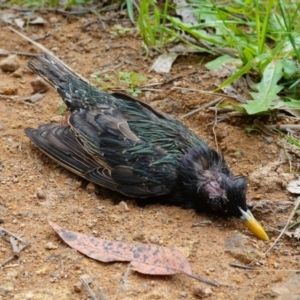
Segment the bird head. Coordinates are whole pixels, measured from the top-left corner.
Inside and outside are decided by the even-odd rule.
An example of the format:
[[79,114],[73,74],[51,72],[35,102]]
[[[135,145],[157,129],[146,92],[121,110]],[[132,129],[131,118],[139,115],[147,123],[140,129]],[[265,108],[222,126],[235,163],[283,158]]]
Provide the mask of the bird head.
[[264,240],[269,240],[268,236],[260,224],[255,220],[246,203],[247,180],[243,177],[235,177],[227,166],[223,157],[214,150],[205,145],[191,149],[183,156],[179,170],[179,177],[186,195],[185,196],[189,198],[185,200],[192,207],[198,211],[207,210],[229,215],[237,218],[243,222],[256,236]]

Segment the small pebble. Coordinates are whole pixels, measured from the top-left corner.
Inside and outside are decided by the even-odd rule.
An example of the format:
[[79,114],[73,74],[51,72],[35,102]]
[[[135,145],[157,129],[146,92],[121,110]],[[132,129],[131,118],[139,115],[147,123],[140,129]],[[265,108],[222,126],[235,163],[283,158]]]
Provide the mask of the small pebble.
[[90,194],[95,193],[96,192],[96,188],[94,183],[91,182],[90,181],[86,187],[86,191]]
[[35,272],[37,275],[46,275],[48,272],[48,268],[46,267],[44,267],[40,269]]
[[99,236],[100,235],[98,230],[93,230],[92,232],[94,236]]
[[20,66],[20,65],[17,59],[16,55],[11,55],[6,58],[0,61],[0,69],[5,72],[13,72],[17,70]]
[[38,199],[45,199],[46,198],[46,194],[41,190],[38,190],[36,195]]
[[281,253],[286,256],[291,256],[291,251],[287,250],[283,250]]
[[16,70],[12,75],[13,77],[18,78],[22,78],[23,76],[23,72],[24,74],[23,69],[20,68]]
[[95,226],[95,224],[91,222],[87,222],[86,224],[88,228],[91,228]]
[[212,291],[209,287],[205,287],[205,288],[201,286],[199,286],[195,288],[193,293],[194,295],[195,296],[199,298],[204,298],[208,297],[212,295]]
[[46,92],[49,88],[49,87],[43,79],[39,77],[37,77],[29,83],[31,84],[31,85],[33,89],[33,93],[42,93]]
[[54,24],[58,23],[59,19],[56,17],[50,17],[49,22]]
[[50,250],[57,249],[58,247],[58,246],[53,244],[52,242],[49,242],[45,245],[45,249]]
[[183,291],[179,293],[179,296],[183,298],[186,298],[188,294],[187,292]]
[[155,236],[150,236],[149,239],[150,243],[155,244],[157,244],[162,245],[163,243],[163,242],[159,237]]
[[1,94],[10,96],[15,95],[19,94],[18,93],[18,88],[15,86],[4,86],[6,87],[2,87],[0,91]]
[[34,103],[39,101],[42,100],[42,99],[44,96],[45,95],[40,93],[36,93],[34,94],[24,100],[31,103]]
[[134,233],[133,237],[133,241],[142,242],[140,243],[145,243],[146,241],[146,239],[144,233],[140,232],[135,232],[137,233]]
[[263,136],[264,141],[268,143],[269,144],[271,144],[273,142],[273,138],[271,137]]
[[123,201],[122,200],[119,204],[119,208],[120,206],[123,210],[128,211],[129,211],[129,209],[127,203]]
[[82,283],[81,282],[77,282],[77,283],[73,285],[73,287],[74,291],[78,293],[81,292],[82,287]]

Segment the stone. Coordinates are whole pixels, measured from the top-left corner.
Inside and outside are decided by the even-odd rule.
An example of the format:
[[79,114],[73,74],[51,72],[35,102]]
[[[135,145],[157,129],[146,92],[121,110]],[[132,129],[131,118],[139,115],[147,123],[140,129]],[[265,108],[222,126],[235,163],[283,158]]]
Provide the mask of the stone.
[[20,66],[20,65],[16,56],[17,55],[11,55],[6,58],[0,61],[0,69],[5,72],[13,72],[17,70]]

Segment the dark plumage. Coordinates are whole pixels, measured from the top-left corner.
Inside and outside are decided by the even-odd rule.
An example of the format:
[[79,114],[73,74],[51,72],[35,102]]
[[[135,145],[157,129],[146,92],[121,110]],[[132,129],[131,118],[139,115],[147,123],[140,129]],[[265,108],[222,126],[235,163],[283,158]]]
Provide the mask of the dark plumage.
[[126,95],[117,93],[108,94],[98,90],[80,79],[58,61],[49,55],[45,54],[38,57],[40,64],[32,61],[28,63],[29,68],[38,74],[56,89],[72,114],[69,119],[68,125],[49,124],[43,125],[36,129],[26,128],[25,133],[39,148],[56,161],[71,171],[88,180],[128,196],[142,198],[164,195],[169,195],[170,203],[196,209],[197,211],[206,210],[225,213],[243,220],[250,229],[261,238],[267,240],[267,236],[264,231],[254,219],[246,204],[246,179],[242,177],[235,177],[226,164],[224,158],[180,122],[165,114],[156,111],[145,103]]

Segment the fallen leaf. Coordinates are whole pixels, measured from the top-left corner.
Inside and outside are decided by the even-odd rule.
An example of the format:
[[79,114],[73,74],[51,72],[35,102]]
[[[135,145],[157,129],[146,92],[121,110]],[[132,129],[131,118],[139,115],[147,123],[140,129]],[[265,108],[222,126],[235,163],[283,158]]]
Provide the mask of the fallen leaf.
[[42,25],[47,24],[47,21],[43,18],[39,16],[29,22],[30,24],[35,25]]
[[31,96],[24,99],[24,101],[27,101],[33,103],[40,101],[44,96],[45,95],[40,93],[36,93],[32,95]]
[[1,21],[2,21],[7,24],[12,24],[14,19],[18,17],[18,14],[10,13],[6,13],[8,12],[1,14],[0,17]]
[[19,28],[22,29],[23,29],[25,23],[23,19],[21,18],[16,18],[14,21]]
[[192,6],[188,4],[185,0],[175,0],[173,1],[176,5],[176,12],[180,17],[181,15],[182,20],[184,23],[188,23],[194,25],[198,25],[199,23],[194,13]]
[[192,273],[191,267],[188,261],[183,255],[182,253],[174,249],[150,244],[131,244],[122,242],[110,241],[80,233],[68,231],[53,222],[49,221],[50,225],[65,242],[71,247],[91,258],[104,262],[121,261],[130,261],[133,270],[143,274],[160,275],[169,275],[178,273],[182,273],[203,282],[210,284],[214,286],[218,286],[218,284],[194,275]]
[[175,53],[164,53],[166,54],[159,55],[151,67],[151,70],[153,70],[158,73],[166,73],[170,72],[173,62],[175,61],[179,54]]
[[300,181],[298,180],[293,180],[289,182],[287,186],[287,190],[292,193],[295,194],[300,194]]

